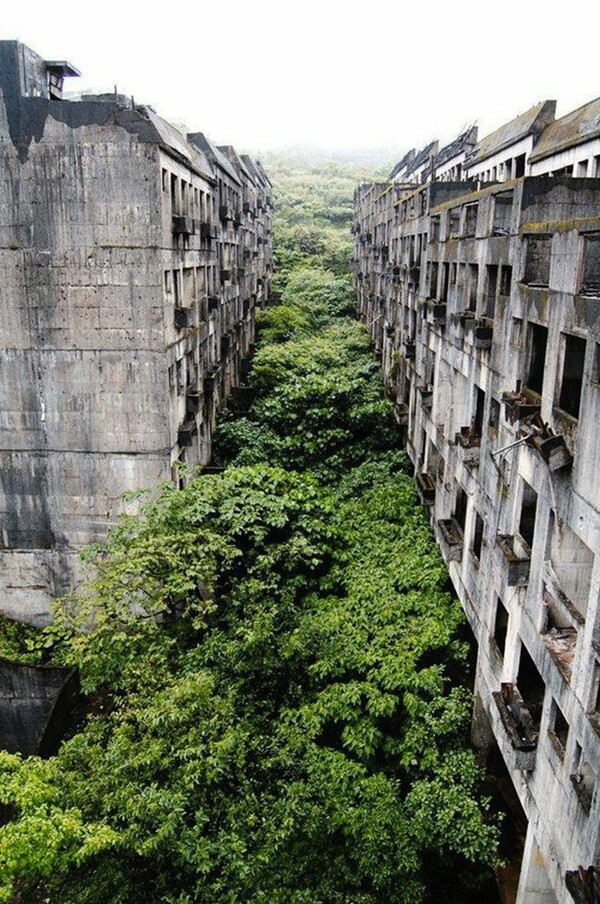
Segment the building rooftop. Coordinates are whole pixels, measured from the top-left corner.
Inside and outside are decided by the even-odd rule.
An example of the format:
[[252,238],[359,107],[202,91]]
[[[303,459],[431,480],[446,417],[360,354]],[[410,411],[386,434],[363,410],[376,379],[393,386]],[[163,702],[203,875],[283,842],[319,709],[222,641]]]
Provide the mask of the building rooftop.
[[538,135],[554,120],[556,101],[552,100],[548,100],[540,102],[483,138],[477,145],[471,158],[468,162],[470,166],[481,162],[530,135]]
[[598,137],[600,137],[600,98],[596,98],[564,116],[547,126],[540,138],[538,143],[529,158],[529,162],[535,162],[558,152]]

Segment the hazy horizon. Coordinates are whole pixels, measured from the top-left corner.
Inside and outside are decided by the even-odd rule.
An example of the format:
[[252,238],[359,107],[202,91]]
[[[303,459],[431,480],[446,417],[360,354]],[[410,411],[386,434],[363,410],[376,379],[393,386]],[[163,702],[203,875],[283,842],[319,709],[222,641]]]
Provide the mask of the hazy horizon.
[[539,8],[508,0],[499,10],[471,0],[452,5],[435,1],[427,6],[427,19],[419,6],[390,6],[377,0],[367,6],[328,0],[304,0],[302,6],[265,0],[231,0],[223,9],[201,2],[163,9],[159,17],[137,2],[126,4],[106,0],[91,26],[83,19],[81,3],[65,0],[58,15],[52,6],[33,0],[24,8],[3,8],[0,39],[19,39],[47,59],[67,59],[83,73],[81,78],[66,81],[70,91],[118,91],[153,106],[164,119],[206,132],[213,141],[263,153],[305,146],[333,153],[418,147],[436,138],[442,143],[452,140],[464,126],[478,121],[480,137],[544,98],[557,99],[559,116],[598,95],[596,27],[600,22],[600,7],[589,0],[577,7],[577,41],[565,38],[565,22]]

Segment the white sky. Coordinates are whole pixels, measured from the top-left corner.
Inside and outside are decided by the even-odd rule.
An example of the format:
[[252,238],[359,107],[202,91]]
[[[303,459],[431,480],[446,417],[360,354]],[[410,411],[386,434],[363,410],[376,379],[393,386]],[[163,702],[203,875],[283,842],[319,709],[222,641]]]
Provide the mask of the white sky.
[[84,76],[66,83],[72,89],[118,90],[152,106],[166,118],[206,132],[212,140],[259,152],[296,144],[335,148],[360,148],[389,145],[404,149],[433,139],[450,140],[469,122],[479,121],[480,137],[543,98],[557,98],[559,116],[600,94],[599,36],[600,1],[582,0],[572,6],[547,0],[471,0],[388,3],[383,0],[301,0],[230,0],[162,2],[131,0],[57,0],[3,0],[0,16],[0,39],[20,39],[47,59],[68,59]]

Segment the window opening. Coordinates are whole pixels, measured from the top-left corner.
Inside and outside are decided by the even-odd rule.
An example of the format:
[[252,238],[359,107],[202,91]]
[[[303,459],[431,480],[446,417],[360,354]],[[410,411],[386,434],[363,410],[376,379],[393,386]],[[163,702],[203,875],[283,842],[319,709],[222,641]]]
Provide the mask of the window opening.
[[481,554],[484,530],[484,522],[477,510],[475,513],[475,520],[472,551],[478,562],[481,558]]
[[600,234],[591,234],[584,237],[583,271],[580,292],[583,295],[596,297],[600,296]]
[[551,249],[551,236],[547,235],[529,235],[527,239],[526,260],[524,282],[534,287],[549,287]]
[[544,327],[531,323],[529,325],[529,363],[526,383],[527,387],[541,395],[543,387],[545,364],[548,330]]
[[512,267],[507,265],[501,266],[500,277],[500,296],[509,296],[511,291],[512,283]]
[[461,485],[457,485],[456,497],[454,511],[454,517],[464,534],[468,497]]
[[498,596],[497,601],[496,613],[493,631],[493,637],[501,657],[504,658],[505,652],[508,629],[509,615],[501,599]]
[[517,679],[517,687],[530,714],[535,727],[539,730],[545,693],[545,685],[534,663],[525,646],[521,645],[519,669]]
[[533,543],[537,510],[537,494],[527,482],[523,480],[523,487],[519,525],[519,533],[528,545],[532,547]]
[[487,265],[487,283],[486,306],[486,310],[485,312],[487,317],[493,318],[495,314],[496,299],[498,278],[498,265]]
[[569,725],[556,701],[553,701],[552,706],[551,720],[552,726],[549,732],[554,743],[555,748],[561,757],[564,758],[568,737],[569,729]]
[[579,414],[583,377],[586,343],[584,339],[570,335],[565,336],[563,369],[559,401],[559,408],[577,419]]
[[525,174],[525,161],[526,157],[525,153],[524,153],[514,158],[514,178],[522,178]]

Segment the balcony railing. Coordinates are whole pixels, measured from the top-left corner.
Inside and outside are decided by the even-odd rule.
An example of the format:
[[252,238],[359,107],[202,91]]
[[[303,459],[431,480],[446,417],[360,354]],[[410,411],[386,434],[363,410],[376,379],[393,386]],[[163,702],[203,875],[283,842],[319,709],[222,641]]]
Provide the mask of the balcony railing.
[[535,755],[538,737],[538,731],[534,723],[529,710],[516,685],[509,683],[502,683],[500,691],[494,692],[492,695],[500,716],[501,721],[513,750],[518,754],[516,763],[517,767],[526,770],[532,770],[535,764]]

